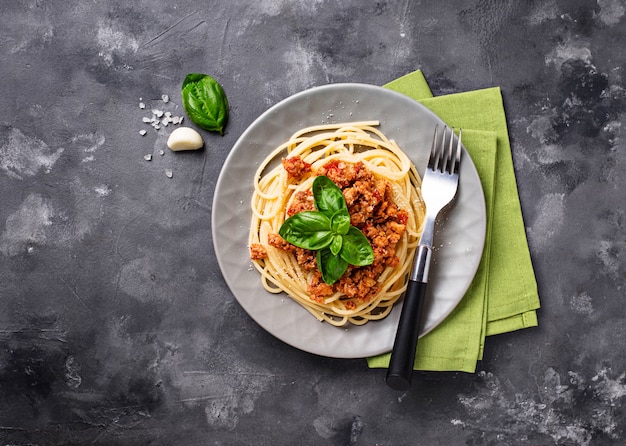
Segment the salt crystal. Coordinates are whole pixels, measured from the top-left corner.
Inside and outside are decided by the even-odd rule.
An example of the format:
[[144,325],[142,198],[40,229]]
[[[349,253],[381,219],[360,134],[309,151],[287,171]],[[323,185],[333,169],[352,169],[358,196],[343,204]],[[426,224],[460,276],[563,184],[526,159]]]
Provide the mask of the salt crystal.
[[146,154],[144,157],[145,160],[147,161],[151,161],[152,159],[152,155],[150,154]]
[[142,120],[145,123],[150,123],[151,121],[151,119],[147,117],[143,117]]
[[139,104],[139,108],[141,109],[145,109],[145,103],[141,102]]
[[159,153],[162,157],[165,153],[165,151],[164,150],[160,150]]
[[143,129],[139,131],[139,134],[142,136],[146,135],[147,131],[144,129]]
[[161,96],[162,100],[164,103],[168,103],[169,101],[169,96],[165,94]]
[[173,177],[173,173],[172,169],[167,169],[166,168],[165,173],[168,178],[172,178]]
[[156,117],[161,118],[163,116],[164,112],[161,110],[153,109],[152,112]]

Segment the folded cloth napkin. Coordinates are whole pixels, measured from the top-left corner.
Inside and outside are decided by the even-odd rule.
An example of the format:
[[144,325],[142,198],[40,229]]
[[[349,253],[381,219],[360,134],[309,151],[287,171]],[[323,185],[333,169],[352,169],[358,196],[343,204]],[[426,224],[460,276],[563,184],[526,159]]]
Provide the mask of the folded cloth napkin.
[[[482,359],[485,337],[538,325],[536,310],[540,305],[535,278],[525,233],[511,153],[505,113],[500,89],[496,87],[473,91],[434,97],[421,71],[415,71],[384,86],[402,93],[418,101],[431,110],[450,126],[463,129],[463,142],[477,168],[485,194],[487,214],[487,234],[482,259],[475,277],[466,294],[452,313],[437,327],[419,340],[414,366],[415,370],[475,372],[477,361]],[[373,368],[388,366],[390,353],[368,358],[368,365]]]

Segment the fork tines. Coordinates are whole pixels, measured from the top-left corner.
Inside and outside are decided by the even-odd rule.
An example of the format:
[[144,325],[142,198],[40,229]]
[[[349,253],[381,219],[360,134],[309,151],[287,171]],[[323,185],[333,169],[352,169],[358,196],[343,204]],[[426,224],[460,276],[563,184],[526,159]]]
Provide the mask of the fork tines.
[[[454,129],[444,126],[440,139],[438,133],[438,124],[435,127],[433,140],[428,163],[428,168],[442,172],[446,172],[449,174],[458,173],[461,155],[461,137],[462,131],[460,128],[455,149],[454,145]],[[446,151],[446,140],[448,140],[448,147]]]

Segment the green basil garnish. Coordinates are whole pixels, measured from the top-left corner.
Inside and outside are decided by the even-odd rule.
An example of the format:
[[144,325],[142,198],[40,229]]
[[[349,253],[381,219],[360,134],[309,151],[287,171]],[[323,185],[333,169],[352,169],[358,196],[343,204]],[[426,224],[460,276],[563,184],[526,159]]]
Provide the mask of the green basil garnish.
[[313,183],[312,190],[315,204],[318,211],[326,215],[330,218],[338,211],[347,211],[347,208],[345,200],[341,191],[334,182],[325,176],[318,176]]
[[348,264],[342,257],[335,255],[334,256],[330,250],[326,248],[321,250],[317,251],[316,260],[324,281],[327,284],[331,285],[337,281],[345,272],[347,270]]
[[343,245],[339,255],[350,264],[357,266],[363,266],[370,265],[374,259],[373,251],[366,236],[357,228],[353,226],[350,226],[349,231],[343,237]]
[[332,241],[329,248],[331,253],[335,256],[339,255],[340,252],[343,245],[343,238],[340,234],[335,234],[333,237]]
[[318,250],[327,246],[331,243],[334,235],[331,229],[331,222],[329,218],[319,212],[313,211],[304,211],[293,215],[284,222],[279,230],[279,235],[288,242],[294,245],[305,249],[314,250]]
[[229,110],[229,106],[226,95],[221,85],[212,77],[206,74],[192,73],[186,76],[183,82],[181,95],[184,108],[190,119],[197,125],[205,130],[218,132],[223,136],[223,130],[228,119]]
[[338,211],[332,216],[331,221],[331,229],[335,232],[340,235],[345,235],[348,231],[351,226],[350,223],[350,217],[349,213],[347,209]]
[[345,272],[349,264],[357,266],[364,266],[372,264],[374,260],[374,254],[371,246],[365,235],[357,228],[350,225],[350,215],[343,195],[338,186],[327,177],[319,175],[313,182],[312,190],[315,204],[317,211],[305,211],[297,213],[285,220],[279,231],[280,236],[289,243],[301,248],[317,251],[316,260],[324,282],[328,284],[334,284]]

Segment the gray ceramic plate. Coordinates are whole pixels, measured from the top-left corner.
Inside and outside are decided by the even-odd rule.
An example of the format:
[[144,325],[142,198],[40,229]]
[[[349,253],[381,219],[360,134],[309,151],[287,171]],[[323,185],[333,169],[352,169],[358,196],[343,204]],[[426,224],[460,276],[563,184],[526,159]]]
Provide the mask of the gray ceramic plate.
[[[397,305],[387,318],[360,326],[336,327],[318,321],[286,295],[267,293],[261,285],[259,274],[251,265],[247,243],[251,216],[250,203],[253,189],[252,180],[259,163],[277,146],[286,140],[296,131],[307,126],[326,123],[365,120],[378,120],[382,131],[408,154],[422,175],[426,164],[435,124],[443,124],[441,119],[417,102],[401,94],[380,87],[363,84],[332,84],[300,92],[273,106],[254,121],[238,140],[226,160],[216,185],[212,215],[212,234],[217,258],[223,275],[234,296],[246,312],[268,332],[285,342],[302,350],[327,357],[350,358],[366,357],[390,351],[393,343],[401,305]],[[437,229],[436,244],[421,335],[430,331],[445,319],[462,299],[478,268],[485,240],[486,216],[483,190],[475,167],[468,154],[464,152],[457,198]]]

